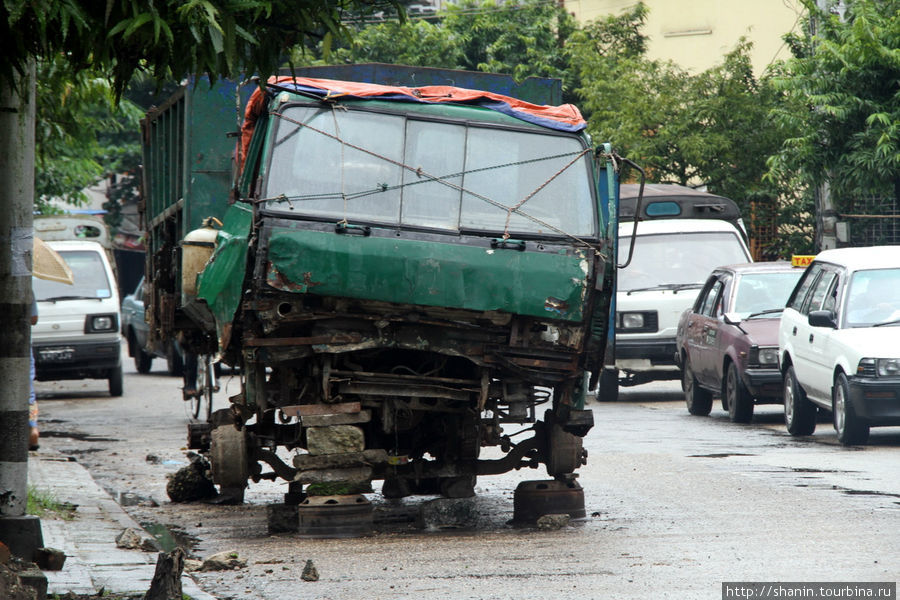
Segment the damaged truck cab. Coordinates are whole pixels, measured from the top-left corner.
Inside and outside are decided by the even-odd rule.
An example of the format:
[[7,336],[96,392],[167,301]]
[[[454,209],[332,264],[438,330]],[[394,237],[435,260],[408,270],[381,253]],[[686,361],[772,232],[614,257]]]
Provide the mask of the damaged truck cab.
[[[593,424],[592,412],[583,408],[589,373],[601,373],[614,310],[617,191],[616,161],[609,147],[593,148],[576,107],[549,105],[560,89],[551,79],[526,101],[498,92],[495,76],[473,73],[479,91],[443,85],[404,87],[397,83],[426,80],[437,70],[390,67],[390,78],[354,67],[324,69],[341,78],[279,77],[256,89],[247,101],[239,136],[227,106],[203,113],[204,102],[221,101],[221,90],[201,83],[180,89],[181,99],[149,114],[144,122],[148,273],[153,289],[149,318],[155,336],[177,338],[195,352],[215,354],[240,371],[240,390],[228,387],[230,408],[214,412],[211,424],[193,424],[192,445],[208,449],[214,482],[240,497],[249,480],[281,478],[291,482],[289,496],[360,493],[380,479],[385,497],[431,492],[456,497],[473,495],[476,477],[543,465],[550,477],[570,487],[586,457],[581,440]],[[191,146],[192,120],[221,118],[216,144],[234,146],[235,180],[213,198],[196,182],[209,175],[209,152]],[[184,236],[210,217],[221,220],[209,259],[198,272],[183,272]],[[175,168],[158,149],[180,126],[185,147]],[[180,188],[165,202],[156,197],[174,167]]]

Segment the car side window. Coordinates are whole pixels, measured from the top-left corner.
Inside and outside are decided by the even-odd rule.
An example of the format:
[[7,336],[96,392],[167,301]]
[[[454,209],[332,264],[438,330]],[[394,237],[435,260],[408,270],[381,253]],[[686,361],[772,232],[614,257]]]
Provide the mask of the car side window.
[[721,280],[717,280],[710,288],[704,299],[704,301],[699,314],[706,316],[712,316],[715,307],[721,291],[724,286]]
[[837,311],[837,304],[840,293],[841,283],[841,275],[836,273],[830,286],[822,303],[822,310],[827,310],[836,313]]
[[718,280],[717,275],[712,275],[707,280],[703,288],[696,298],[693,308],[693,312],[697,314],[702,314],[702,308],[710,291]]
[[812,285],[816,280],[822,269],[822,265],[814,263],[806,272],[789,300],[787,306],[795,310],[800,311],[803,304]]
[[823,272],[814,285],[809,296],[809,301],[805,303],[801,310],[801,314],[808,315],[810,311],[820,310],[828,294],[836,280],[837,276],[833,271],[827,270],[823,270]]

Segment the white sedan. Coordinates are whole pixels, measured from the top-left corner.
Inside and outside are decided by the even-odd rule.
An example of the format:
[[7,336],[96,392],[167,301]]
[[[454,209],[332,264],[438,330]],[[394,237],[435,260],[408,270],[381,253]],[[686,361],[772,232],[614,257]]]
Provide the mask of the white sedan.
[[784,385],[785,423],[791,435],[811,435],[815,429],[817,408],[831,412],[839,441],[845,445],[866,444],[871,426],[900,425],[900,345],[898,341],[900,322],[900,245],[862,248],[844,248],[820,252],[806,270],[794,290],[783,313],[779,329],[779,353]]

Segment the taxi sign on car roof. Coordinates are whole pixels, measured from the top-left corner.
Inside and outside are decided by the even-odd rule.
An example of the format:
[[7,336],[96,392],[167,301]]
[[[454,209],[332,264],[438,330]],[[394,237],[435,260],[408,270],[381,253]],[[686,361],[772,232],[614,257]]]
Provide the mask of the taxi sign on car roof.
[[793,255],[791,259],[791,265],[794,267],[806,267],[812,262],[816,255]]

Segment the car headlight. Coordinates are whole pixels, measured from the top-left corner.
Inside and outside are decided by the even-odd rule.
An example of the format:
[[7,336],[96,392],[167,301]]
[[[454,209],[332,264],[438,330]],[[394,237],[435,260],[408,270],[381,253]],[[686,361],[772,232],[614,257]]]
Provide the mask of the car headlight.
[[864,358],[859,361],[857,369],[857,375],[864,377],[900,377],[900,358]]
[[644,315],[641,313],[621,313],[621,325],[623,329],[632,329],[643,328],[645,324]]
[[878,377],[893,377],[900,376],[900,358],[884,358],[876,360],[876,370]]
[[114,331],[118,330],[118,321],[115,315],[111,314],[102,314],[98,315],[87,315],[85,323],[85,333],[102,333]]
[[776,367],[778,364],[778,347],[762,347],[757,348],[756,361],[760,366],[769,367]]

